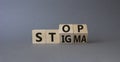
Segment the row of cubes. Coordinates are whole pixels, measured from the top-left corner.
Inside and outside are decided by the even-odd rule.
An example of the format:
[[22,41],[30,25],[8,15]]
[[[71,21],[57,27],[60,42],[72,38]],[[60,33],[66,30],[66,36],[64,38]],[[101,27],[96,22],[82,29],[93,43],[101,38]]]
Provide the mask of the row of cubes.
[[59,29],[36,29],[32,30],[32,43],[35,44],[71,44],[86,43],[87,42],[88,32],[87,25],[85,24],[60,24],[59,27]]

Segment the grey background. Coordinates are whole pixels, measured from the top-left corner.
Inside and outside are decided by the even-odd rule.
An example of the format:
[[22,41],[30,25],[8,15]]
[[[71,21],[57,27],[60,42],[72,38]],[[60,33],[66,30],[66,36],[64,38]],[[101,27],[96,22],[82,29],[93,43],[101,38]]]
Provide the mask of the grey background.
[[[119,0],[0,0],[0,62],[119,62],[120,60],[120,32],[120,28],[119,30],[120,24],[120,4]],[[90,43],[78,45],[33,45],[32,42],[32,32],[31,34],[32,29],[58,29],[58,25],[61,24],[70,24],[68,23],[73,24],[77,23],[78,24],[84,24],[84,23],[88,25],[89,35],[88,39]]]

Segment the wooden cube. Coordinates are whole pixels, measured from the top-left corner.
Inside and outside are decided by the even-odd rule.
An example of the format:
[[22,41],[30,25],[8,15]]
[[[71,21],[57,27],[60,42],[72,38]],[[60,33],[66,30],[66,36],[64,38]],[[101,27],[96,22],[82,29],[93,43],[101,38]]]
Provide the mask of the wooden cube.
[[59,26],[59,30],[60,42],[62,43],[64,43],[67,44],[65,43],[69,44],[73,43],[73,25],[71,24],[60,24]]
[[63,44],[72,44],[73,42],[73,34],[59,34],[60,38],[60,43]]
[[76,43],[83,43],[87,42],[88,32],[87,25],[85,24],[74,24],[74,28],[73,26],[74,30],[74,37],[73,35],[74,39],[73,42]]
[[50,30],[45,30],[47,31],[46,34],[47,44],[59,44],[60,43],[59,38],[59,31],[57,29],[54,29]]
[[45,30],[32,30],[32,43],[35,44],[45,44],[46,42],[46,34],[45,36],[46,32]]

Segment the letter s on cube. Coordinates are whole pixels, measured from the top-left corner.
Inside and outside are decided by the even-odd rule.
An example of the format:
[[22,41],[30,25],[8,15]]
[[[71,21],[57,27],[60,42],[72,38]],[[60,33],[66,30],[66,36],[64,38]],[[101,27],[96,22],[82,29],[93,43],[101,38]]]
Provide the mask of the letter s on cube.
[[45,33],[46,35],[46,30],[32,30],[32,43],[35,44],[45,44],[47,40],[46,41],[46,36]]

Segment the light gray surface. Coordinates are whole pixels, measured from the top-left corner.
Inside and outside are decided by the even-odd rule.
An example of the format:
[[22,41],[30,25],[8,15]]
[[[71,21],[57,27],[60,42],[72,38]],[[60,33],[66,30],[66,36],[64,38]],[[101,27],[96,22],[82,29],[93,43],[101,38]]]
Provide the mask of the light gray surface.
[[[120,4],[119,0],[0,0],[0,62],[119,62],[120,60],[120,10]],[[88,44],[76,45],[36,45],[38,46],[32,45],[32,35],[31,33],[32,29],[58,29],[58,25],[63,23],[75,23],[82,24],[84,23],[88,25],[89,33],[89,42]]]

